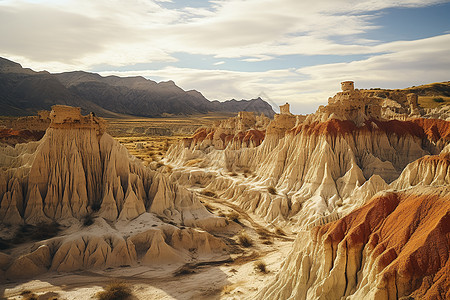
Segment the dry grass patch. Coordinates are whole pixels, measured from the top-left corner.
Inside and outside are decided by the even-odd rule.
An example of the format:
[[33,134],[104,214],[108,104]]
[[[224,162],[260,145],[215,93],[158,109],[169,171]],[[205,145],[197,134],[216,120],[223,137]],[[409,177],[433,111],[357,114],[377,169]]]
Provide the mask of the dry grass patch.
[[85,215],[82,220],[82,223],[84,227],[88,227],[94,223],[94,218],[92,213],[89,213]]
[[237,212],[233,211],[225,215],[228,220],[238,223],[240,223],[239,219],[240,215]]
[[35,241],[39,241],[51,238],[55,236],[60,232],[61,228],[59,224],[55,222],[50,223],[42,223],[35,225],[26,224],[19,226],[15,232],[14,236],[10,239],[4,239],[0,238],[0,250],[5,250],[27,242]]
[[256,270],[261,273],[266,274],[268,273],[267,267],[265,263],[264,262],[260,260],[255,263],[255,270]]
[[259,236],[260,240],[262,240],[262,243],[266,245],[272,245],[273,243],[273,239],[270,232],[261,228],[260,228],[256,230],[256,231]]
[[441,105],[450,104],[450,97],[442,96],[419,96],[418,99],[419,105],[424,108],[435,108],[441,106]]
[[128,299],[131,295],[132,297],[132,292],[131,288],[129,284],[123,281],[114,281],[112,282],[106,286],[105,290],[103,291],[98,292],[95,296],[96,299],[101,300],[123,300]]
[[243,231],[239,234],[238,238],[238,241],[240,245],[247,248],[253,246],[253,242],[251,238],[247,235],[245,231]]

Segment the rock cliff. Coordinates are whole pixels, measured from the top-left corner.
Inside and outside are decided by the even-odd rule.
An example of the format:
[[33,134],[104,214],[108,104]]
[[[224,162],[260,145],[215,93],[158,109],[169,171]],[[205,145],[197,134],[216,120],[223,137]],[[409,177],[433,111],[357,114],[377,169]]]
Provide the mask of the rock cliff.
[[[264,141],[257,147],[238,147],[232,143],[223,150],[219,150],[210,143],[206,144],[207,134],[204,140],[194,136],[188,148],[184,143],[172,148],[168,152],[168,161],[176,166],[180,166],[180,172],[184,172],[191,163],[197,166],[208,167],[216,172],[208,182],[207,188],[218,192],[224,197],[237,202],[249,210],[260,214],[269,221],[278,220],[289,220],[303,225],[336,219],[361,205],[369,198],[395,180],[409,163],[426,155],[437,154],[450,142],[450,123],[442,120],[416,119],[409,121],[392,120],[388,121],[368,120],[358,127],[353,121],[332,119],[322,122],[303,123],[288,129],[276,126],[277,118],[267,127]],[[238,173],[250,172],[253,176],[234,177],[223,173],[223,170]],[[191,184],[200,179],[194,179],[200,173],[196,171],[189,182],[177,181],[183,184]],[[267,189],[272,185],[277,192],[270,194]],[[284,130],[284,135],[279,134]]]
[[448,279],[450,268],[449,262],[450,202],[448,187],[415,189],[402,192],[387,192],[378,195],[361,208],[335,222],[315,228],[298,236],[293,249],[286,260],[275,281],[258,294],[260,299],[399,299],[403,298],[422,299],[448,299],[450,287]]
[[[188,261],[195,258],[186,246],[196,250],[195,254],[225,255],[225,243],[199,228],[208,229],[225,226],[225,220],[210,214],[197,199],[195,195],[179,185],[169,182],[165,175],[146,168],[136,159],[128,154],[127,150],[104,131],[103,121],[95,116],[81,116],[79,108],[54,106],[51,115],[52,122],[41,141],[24,144],[19,144],[14,147],[4,146],[0,147],[0,221],[3,226],[28,224],[40,226],[57,222],[65,227],[64,237],[57,237],[32,246],[21,255],[12,259],[12,263],[5,267],[7,277],[27,276],[36,274],[46,270],[69,271],[86,268],[125,265],[141,262],[146,263],[157,261]],[[81,228],[85,218],[91,218],[95,224],[87,230]],[[24,268],[30,272],[21,272]]]
[[449,148],[448,145],[437,155],[425,156],[407,165],[399,177],[384,191],[379,193],[364,205],[341,219],[299,234],[293,248],[276,279],[257,296],[262,299],[410,299],[448,299],[450,287],[449,278],[450,229]]
[[[261,299],[449,299],[450,206],[450,122],[441,119],[407,118],[385,118],[380,102],[366,91],[354,91],[353,83],[343,82],[343,91],[329,100],[329,106],[321,108],[315,114],[304,117],[290,115],[286,109],[265,127],[265,136],[261,144],[250,147],[240,143],[215,144],[213,134],[197,134],[188,144],[182,143],[168,151],[168,161],[176,167],[171,177],[173,181],[188,186],[198,182],[221,197],[234,202],[248,211],[263,217],[270,224],[279,224],[298,233],[294,246],[274,280],[256,295]],[[414,95],[406,95],[405,99],[414,107]]]

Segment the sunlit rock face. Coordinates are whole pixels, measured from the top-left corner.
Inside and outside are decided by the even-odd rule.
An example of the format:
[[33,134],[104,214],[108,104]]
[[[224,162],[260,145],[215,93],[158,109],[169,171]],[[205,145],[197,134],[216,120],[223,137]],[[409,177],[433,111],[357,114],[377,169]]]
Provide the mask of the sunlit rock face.
[[[291,124],[292,128],[284,129],[284,136],[280,135],[278,130],[272,134],[270,128],[281,128],[272,123],[268,125],[264,141],[258,147],[228,147],[223,150],[218,150],[212,147],[185,147],[184,143],[170,149],[168,155],[168,161],[176,166],[187,167],[193,162],[195,166],[208,167],[209,175],[198,171],[192,171],[190,177],[178,175],[174,172],[177,182],[188,185],[200,181],[207,185],[207,189],[219,192],[223,196],[238,203],[243,207],[262,216],[268,221],[274,220],[295,222],[302,226],[309,226],[335,220],[363,204],[367,200],[397,178],[409,163],[426,155],[437,154],[450,142],[450,123],[442,120],[418,119],[407,121],[392,120],[388,121],[368,120],[358,127],[354,122],[347,120],[330,119],[323,122],[299,122]],[[237,173],[249,170],[254,175],[246,178],[236,178],[221,175],[223,170]],[[272,194],[267,192],[268,186],[273,186],[278,193]],[[211,175],[215,169],[217,174]]]
[[224,149],[226,148],[239,149],[243,147],[255,147],[260,145],[264,139],[267,125],[270,123],[270,119],[263,114],[259,116],[255,116],[253,112],[241,111],[237,116],[221,121],[216,121],[211,128],[200,127],[191,138],[186,138],[182,141],[184,146],[193,149],[204,149],[210,147],[217,149]]
[[[439,154],[444,147],[450,143],[450,122],[442,120],[406,117],[387,119],[382,109],[383,101],[376,92],[355,90],[353,81],[342,82],[342,91],[330,98],[327,106],[321,107],[313,114],[306,116],[294,116],[289,111],[289,104],[283,105],[270,123],[264,122],[248,114],[242,114],[218,124],[212,128],[201,128],[192,137],[169,149],[166,161],[176,167],[171,180],[187,186],[200,182],[205,189],[212,190],[231,201],[237,202],[240,206],[263,217],[267,221],[294,224],[306,228],[338,219],[361,205],[396,179],[408,164],[424,156]],[[406,103],[416,109],[417,103],[417,94],[405,95],[403,102],[391,101],[402,108]],[[417,171],[411,166],[410,178],[412,185]]]
[[[366,106],[363,95],[346,86],[343,92],[330,100],[333,105],[312,115],[294,120],[288,115],[279,115],[267,126],[264,141],[257,147],[228,147],[223,150],[210,147],[196,147],[202,143],[194,141],[187,147],[182,144],[170,149],[168,161],[179,167],[173,172],[171,179],[187,186],[199,182],[208,190],[216,191],[220,196],[236,203],[241,207],[262,217],[268,222],[281,224],[298,232],[294,246],[275,279],[254,296],[260,299],[449,299],[450,204],[450,122],[440,119],[412,118],[385,120],[377,108]],[[359,94],[361,101],[349,102],[342,108],[339,103]],[[359,108],[355,112],[351,105],[355,105]],[[197,168],[207,167],[207,172]]]
[[258,294],[260,299],[396,299],[409,296],[415,299],[446,299],[450,296],[448,277],[450,271],[449,254],[450,194],[448,188],[436,188],[434,189],[417,189],[405,192],[388,192],[375,197],[367,204],[338,221],[322,226],[298,236],[293,249],[286,260],[275,281]]
[[[224,243],[201,230],[193,228],[181,229],[177,227],[186,226],[208,229],[225,226],[225,220],[210,214],[197,199],[194,194],[168,180],[165,175],[146,168],[137,160],[128,154],[127,150],[105,132],[104,121],[94,116],[81,116],[79,108],[56,106],[50,115],[52,122],[41,141],[17,145],[13,148],[8,146],[0,147],[0,165],[2,169],[0,176],[0,222],[7,225],[38,224],[56,222],[70,228],[76,227],[89,214],[94,219],[97,230],[80,230],[38,245],[27,254],[19,257],[6,269],[6,275],[12,278],[18,276],[18,267],[31,270],[22,276],[32,276],[45,270],[70,271],[86,268],[125,265],[155,261],[184,261],[190,258],[189,251],[176,241],[183,240],[193,248],[202,247],[201,252],[223,256],[225,249]],[[146,223],[153,230],[136,225]],[[128,233],[130,225],[140,227]],[[49,255],[47,247],[52,249]],[[140,245],[136,251],[136,243]]]
[[426,156],[411,163],[407,166],[397,180],[390,185],[388,191],[377,194],[366,204],[337,221],[316,227],[299,235],[292,250],[275,280],[258,295],[262,299],[397,299],[403,297],[417,299],[446,299],[450,296],[449,291],[450,285],[448,280],[450,269],[449,261],[450,245],[450,209],[449,168],[450,164],[449,145],[438,155]]

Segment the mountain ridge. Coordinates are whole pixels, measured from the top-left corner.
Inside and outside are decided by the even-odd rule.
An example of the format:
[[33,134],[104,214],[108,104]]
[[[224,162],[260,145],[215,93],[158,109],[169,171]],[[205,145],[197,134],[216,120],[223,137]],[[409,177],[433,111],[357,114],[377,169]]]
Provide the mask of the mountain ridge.
[[154,117],[166,114],[186,115],[213,112],[227,112],[252,111],[259,114],[263,113],[270,117],[274,115],[272,107],[266,102],[260,98],[248,100],[219,102],[206,99],[199,91],[193,90],[185,91],[176,85],[172,80],[159,82],[152,81],[141,76],[128,77],[108,76],[82,71],[75,71],[52,74],[46,71],[36,72],[28,68],[24,68],[18,63],[0,57],[0,105],[3,109],[3,115],[20,116],[34,114],[39,110],[49,110],[52,105],[59,104],[81,107],[84,114],[91,111],[101,116],[112,117],[122,114],[146,117]]

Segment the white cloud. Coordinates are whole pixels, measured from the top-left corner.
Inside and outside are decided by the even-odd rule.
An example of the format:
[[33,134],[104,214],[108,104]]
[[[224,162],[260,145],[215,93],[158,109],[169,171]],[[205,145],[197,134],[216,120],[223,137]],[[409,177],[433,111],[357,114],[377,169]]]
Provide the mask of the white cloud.
[[109,75],[132,76],[140,75],[150,78],[172,79],[185,90],[196,89],[200,91],[210,100],[218,99],[222,100],[243,98],[248,99],[257,97],[261,92],[265,93],[277,104],[291,103],[292,110],[296,113],[309,113],[315,111],[319,105],[326,104],[328,97],[333,96],[340,88],[340,82],[346,80],[354,80],[357,88],[379,87],[384,88],[400,88],[432,82],[448,80],[448,71],[450,67],[450,58],[447,54],[450,41],[450,35],[444,35],[415,41],[394,42],[380,46],[380,51],[391,49],[391,53],[373,56],[367,59],[345,63],[325,64],[295,69],[274,70],[262,72],[241,72],[218,70],[208,70],[168,67],[161,70],[118,72],[105,72],[101,75]]
[[[256,61],[267,60],[279,55],[301,54],[310,55],[342,55],[376,53],[373,42],[354,36],[374,28],[372,11],[391,7],[414,6],[424,6],[441,1],[398,0],[394,2],[386,0],[376,1],[368,0],[362,1],[350,0],[344,1],[328,0],[311,2],[294,0],[256,0],[240,1],[236,0],[210,1],[214,4],[208,8],[193,8],[167,9],[155,0],[130,0],[126,1],[112,0],[77,0],[55,1],[48,0],[37,3],[33,1],[4,1],[0,3],[0,35],[2,39],[0,54],[9,57],[24,57],[33,62],[57,62],[61,65],[86,67],[93,64],[129,65],[154,61],[174,61],[171,53],[182,52],[215,56],[219,58],[241,58],[245,61]],[[354,40],[353,44],[340,44],[331,40],[332,36],[349,36]],[[112,49],[121,50],[111,57]]]
[[225,63],[225,61],[220,61],[213,64],[214,65],[221,65]]
[[275,57],[264,55],[259,55],[254,57],[242,59],[242,61],[251,62],[257,62],[271,60]]
[[[425,6],[446,1],[402,0],[339,0],[306,1],[292,0],[211,0],[212,6],[199,8],[183,7],[176,9],[167,9],[160,3],[167,0],[81,0],[13,1],[0,1],[0,55],[37,70],[47,69],[52,72],[89,69],[96,65],[126,66],[140,63],[165,62],[168,67],[158,70],[131,72],[108,72],[120,75],[142,75],[176,81],[183,89],[198,89],[209,99],[253,98],[264,92],[277,103],[291,102],[295,112],[311,112],[320,104],[324,104],[338,89],[340,80],[353,79],[359,87],[400,87],[432,81],[447,80],[450,67],[448,53],[450,42],[448,35],[415,41],[398,41],[384,44],[378,41],[365,39],[363,34],[375,28],[374,17],[380,10],[388,8]],[[372,56],[364,60],[335,64],[323,64],[297,69],[272,70],[263,72],[212,70],[197,68],[178,68],[170,65],[178,60],[174,57],[177,52],[192,54],[210,55],[220,59],[227,58],[248,62],[260,62],[274,59],[281,55],[341,55],[360,54]],[[347,42],[338,44],[336,37]],[[219,67],[224,61],[220,60],[214,64]]]

